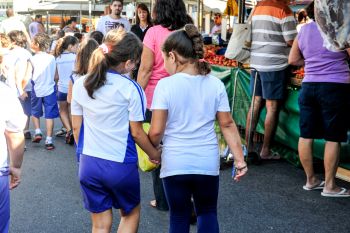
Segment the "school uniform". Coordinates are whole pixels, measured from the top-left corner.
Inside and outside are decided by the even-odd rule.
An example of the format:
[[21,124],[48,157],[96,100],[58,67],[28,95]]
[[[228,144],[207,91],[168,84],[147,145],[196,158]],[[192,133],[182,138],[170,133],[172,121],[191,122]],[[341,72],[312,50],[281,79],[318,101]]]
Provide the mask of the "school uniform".
[[8,232],[9,228],[10,216],[10,199],[9,180],[9,176],[10,172],[9,170],[8,153],[5,135],[5,131],[17,133],[21,133],[25,126],[26,118],[23,113],[22,109],[15,93],[6,85],[2,82],[0,82],[0,107],[1,111],[0,118],[0,232]]
[[76,58],[76,54],[72,53],[62,53],[61,55],[56,58],[56,62],[58,75],[59,76],[58,83],[58,93],[57,97],[58,101],[67,101],[67,96],[70,77],[72,74],[74,67]]
[[53,119],[59,117],[59,112],[57,104],[57,99],[54,79],[56,68],[56,64],[54,56],[44,52],[39,52],[32,57],[31,61],[34,68],[32,79],[32,94],[31,98],[32,110],[32,116],[39,118],[43,116],[43,105],[45,110],[45,119]]
[[[6,57],[5,65],[6,67],[7,65],[8,69],[6,80],[6,84],[11,87],[11,89],[15,92],[18,97],[22,95],[22,90],[18,89],[15,79],[16,67],[17,64],[21,63],[22,65],[25,61],[25,63],[30,60],[32,56],[29,52],[29,51],[23,48],[19,47],[16,47],[8,51],[8,53]],[[31,92],[32,86],[30,82],[28,82],[23,91],[27,93],[28,97],[24,100],[20,100],[23,109],[25,114],[28,116],[32,115],[31,114]],[[26,69],[26,66],[21,68]]]
[[72,115],[79,115],[83,117],[83,126],[80,131],[78,145],[81,149],[81,153],[79,168],[79,177],[84,200],[84,205],[87,210],[94,213],[99,213],[114,207],[128,213],[138,205],[140,201],[140,184],[137,163],[137,153],[134,140],[130,132],[129,121],[143,121],[145,112],[146,102],[146,98],[141,86],[127,76],[118,74],[114,71],[109,71],[106,75],[106,84],[94,92],[94,99],[90,98],[84,86],[86,75],[76,80],[73,87],[71,106],[71,111]]

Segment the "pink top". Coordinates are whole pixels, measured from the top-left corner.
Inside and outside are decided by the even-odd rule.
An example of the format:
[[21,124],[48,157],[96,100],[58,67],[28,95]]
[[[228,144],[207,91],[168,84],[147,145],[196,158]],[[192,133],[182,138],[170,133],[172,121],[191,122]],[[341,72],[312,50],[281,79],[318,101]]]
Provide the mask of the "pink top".
[[146,88],[145,92],[147,99],[147,109],[151,108],[152,101],[155,88],[159,80],[169,76],[164,67],[164,63],[161,49],[164,42],[168,36],[172,32],[160,25],[157,25],[150,28],[147,32],[142,43],[153,52],[154,56],[154,61],[152,73],[150,79]]

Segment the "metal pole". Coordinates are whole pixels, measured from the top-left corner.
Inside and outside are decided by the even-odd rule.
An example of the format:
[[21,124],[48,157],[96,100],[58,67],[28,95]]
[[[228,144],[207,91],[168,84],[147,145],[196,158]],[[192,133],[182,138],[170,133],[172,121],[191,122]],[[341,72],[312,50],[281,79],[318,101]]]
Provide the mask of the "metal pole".
[[197,23],[199,29],[200,26],[200,12],[201,0],[198,0],[197,3]]
[[89,10],[88,8],[89,12],[89,32],[92,31],[92,17],[91,13],[92,11],[92,7],[91,0],[89,0]]
[[245,13],[245,0],[239,0],[238,3],[239,12],[238,13],[238,17],[239,23],[244,23]]
[[47,34],[50,35],[49,26],[49,17],[50,19],[49,11],[45,12],[47,13],[46,18],[46,22]]

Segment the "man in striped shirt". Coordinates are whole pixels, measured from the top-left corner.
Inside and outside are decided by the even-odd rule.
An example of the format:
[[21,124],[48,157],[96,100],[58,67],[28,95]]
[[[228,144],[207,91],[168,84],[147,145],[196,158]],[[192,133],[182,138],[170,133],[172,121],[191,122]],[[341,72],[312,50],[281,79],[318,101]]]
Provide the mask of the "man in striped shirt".
[[[279,106],[279,102],[284,98],[286,81],[286,70],[288,66],[288,55],[294,39],[297,35],[295,19],[292,12],[288,6],[288,0],[265,0],[258,3],[253,13],[252,22],[252,41],[250,65],[253,68],[251,82],[251,94],[253,91],[255,72],[258,72],[255,96],[254,119],[251,129],[255,129],[260,110],[263,104],[263,100],[266,100],[267,115],[265,121],[265,135],[260,157],[263,159],[279,159],[279,156],[272,155],[270,151],[270,145],[274,135],[278,120]],[[247,119],[248,124],[250,121],[250,110]],[[246,139],[248,139],[248,129],[246,132]]]

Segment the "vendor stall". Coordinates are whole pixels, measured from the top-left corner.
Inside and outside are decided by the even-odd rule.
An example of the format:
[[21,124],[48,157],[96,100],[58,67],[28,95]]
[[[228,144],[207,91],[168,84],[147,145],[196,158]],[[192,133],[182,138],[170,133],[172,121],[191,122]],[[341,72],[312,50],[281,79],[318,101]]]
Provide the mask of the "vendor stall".
[[[275,137],[275,145],[273,150],[279,152],[285,159],[294,164],[299,166],[300,162],[298,156],[298,141],[300,133],[299,126],[299,114],[298,97],[299,87],[292,84],[288,88],[288,94],[280,112],[278,125]],[[225,84],[231,106],[233,106],[232,115],[236,123],[240,127],[245,127],[246,123],[246,119],[251,99],[249,92],[250,73],[246,70],[235,67],[228,67],[213,65],[212,68],[212,74],[223,81]],[[350,169],[350,142],[342,143],[341,150],[340,167]],[[325,142],[322,140],[315,140],[314,145],[314,158],[323,159],[323,155]],[[264,134],[264,120],[266,116],[265,108],[262,112],[256,129],[258,133]]]

